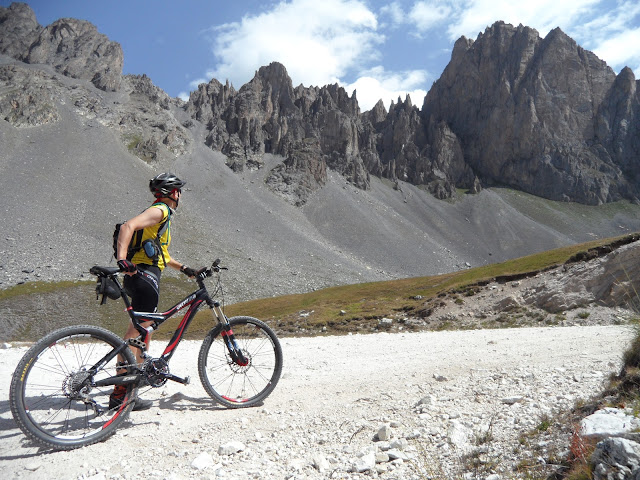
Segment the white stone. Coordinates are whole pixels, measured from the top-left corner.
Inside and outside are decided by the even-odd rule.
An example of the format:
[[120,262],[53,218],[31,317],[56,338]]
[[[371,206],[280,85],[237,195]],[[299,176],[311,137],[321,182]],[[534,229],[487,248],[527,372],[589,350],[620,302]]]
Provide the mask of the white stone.
[[390,461],[390,458],[388,454],[384,452],[380,452],[376,453],[376,463],[385,463]]
[[390,447],[392,449],[396,449],[403,450],[407,448],[409,444],[407,440],[405,438],[401,438],[395,440],[391,442]]
[[375,469],[376,463],[376,456],[374,452],[369,452],[361,457],[356,461],[354,465],[354,469],[357,473],[361,473]]
[[640,445],[636,442],[627,439],[613,437],[615,438],[608,438],[598,443],[591,457],[591,461],[595,464],[603,463],[606,465],[616,465],[619,467],[632,467],[637,468],[640,464]]
[[325,456],[319,453],[317,453],[313,455],[312,460],[312,464],[316,470],[317,470],[322,473],[330,469],[330,464],[328,460],[327,460]]
[[460,449],[466,449],[469,445],[468,441],[470,434],[470,430],[466,428],[463,424],[456,420],[450,422],[448,434],[448,438],[451,444]]
[[245,450],[245,446],[242,442],[236,441],[232,441],[222,445],[221,444],[218,450],[218,455],[231,455]]
[[400,459],[401,460],[408,460],[409,456],[404,452],[400,450],[396,449],[392,449],[387,452],[386,452],[389,457],[391,461]]
[[214,465],[214,461],[210,454],[206,453],[207,452],[202,452],[192,461],[191,466],[198,470],[203,470]]
[[634,417],[627,415],[623,410],[614,408],[604,408],[585,418],[581,422],[582,434],[586,436],[593,435],[617,435],[630,432],[640,427],[640,421]]
[[391,427],[388,425],[384,425],[378,429],[377,436],[378,440],[383,441],[388,441],[391,437]]

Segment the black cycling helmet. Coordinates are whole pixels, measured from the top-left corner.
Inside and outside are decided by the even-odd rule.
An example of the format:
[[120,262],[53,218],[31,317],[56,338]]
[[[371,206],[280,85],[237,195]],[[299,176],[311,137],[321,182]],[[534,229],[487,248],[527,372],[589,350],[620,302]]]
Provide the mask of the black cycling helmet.
[[169,196],[174,190],[183,188],[186,183],[173,174],[171,173],[162,173],[150,180],[149,187],[150,191],[157,197]]

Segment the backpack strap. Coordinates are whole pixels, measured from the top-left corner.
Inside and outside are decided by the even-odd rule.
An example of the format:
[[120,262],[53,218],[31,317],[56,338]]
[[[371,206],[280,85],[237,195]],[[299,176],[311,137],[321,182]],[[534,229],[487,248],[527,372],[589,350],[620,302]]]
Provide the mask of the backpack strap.
[[142,247],[141,245],[142,243],[143,230],[139,230],[134,232],[133,236],[128,248],[127,255],[127,260],[131,260],[133,257]]
[[[165,202],[153,202],[152,206],[159,205],[164,205],[167,209],[168,213],[167,217],[161,225],[156,233],[156,237],[154,241],[159,252],[162,257],[165,268],[167,264],[163,251],[162,246],[160,239],[168,229],[170,225],[172,210]],[[154,265],[157,266],[158,260],[157,257],[154,261]]]

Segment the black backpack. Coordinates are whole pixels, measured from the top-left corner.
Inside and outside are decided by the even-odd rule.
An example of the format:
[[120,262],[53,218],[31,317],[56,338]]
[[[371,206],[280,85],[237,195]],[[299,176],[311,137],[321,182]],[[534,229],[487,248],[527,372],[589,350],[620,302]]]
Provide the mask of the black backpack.
[[[155,238],[142,241],[143,230],[139,230],[134,233],[128,247],[126,259],[130,261],[139,250],[144,249],[147,256],[154,261],[154,265],[156,265],[160,254],[166,267],[166,261],[161,246],[160,239],[169,226],[171,214],[171,209],[167,206],[169,213],[167,217],[158,230]],[[117,246],[120,229],[124,222],[116,224],[113,234],[113,256],[117,259]],[[157,201],[154,205],[158,203]]]

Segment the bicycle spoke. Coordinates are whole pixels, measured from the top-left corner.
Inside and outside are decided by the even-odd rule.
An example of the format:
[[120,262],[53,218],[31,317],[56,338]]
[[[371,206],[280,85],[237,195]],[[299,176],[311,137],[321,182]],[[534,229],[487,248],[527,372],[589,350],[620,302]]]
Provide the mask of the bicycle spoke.
[[[130,411],[130,407],[108,410],[109,398],[112,387],[93,387],[95,381],[115,376],[117,358],[111,353],[122,345],[122,340],[114,334],[100,327],[80,326],[62,329],[47,336],[31,348],[22,359],[12,379],[10,398],[12,412],[20,428],[35,440],[57,448],[69,449],[98,441],[109,436]],[[93,371],[94,366],[112,354],[112,359],[97,372]],[[135,364],[132,353],[127,349],[122,352],[128,365]],[[131,398],[135,385],[127,385],[127,398]]]
[[282,356],[280,346],[275,335],[262,321],[249,317],[236,317],[230,320],[235,343],[243,358],[242,364],[234,362],[219,331],[211,333],[201,348],[199,359],[199,372],[204,387],[211,396],[224,405],[235,407],[255,405],[264,399],[273,389],[279,378],[282,366]]

